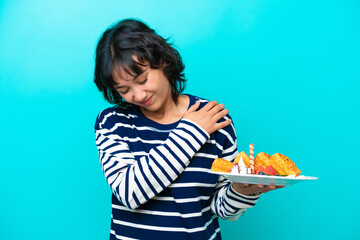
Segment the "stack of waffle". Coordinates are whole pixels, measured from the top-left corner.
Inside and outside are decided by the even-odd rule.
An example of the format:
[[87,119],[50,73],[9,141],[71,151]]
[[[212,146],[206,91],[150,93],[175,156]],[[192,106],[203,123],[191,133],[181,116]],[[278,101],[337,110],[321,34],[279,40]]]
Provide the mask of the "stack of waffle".
[[[261,166],[265,168],[271,165],[275,170],[277,175],[292,175],[299,176],[301,172],[296,166],[296,164],[283,154],[277,153],[271,156],[268,153],[261,152],[256,155],[254,162],[255,171],[256,173],[257,167]],[[220,158],[215,159],[212,166],[211,170],[219,172],[230,172],[232,167],[239,162],[240,158],[242,157],[244,164],[248,167],[250,167],[250,159],[248,155],[244,152],[239,153],[237,157],[235,158],[234,163],[228,161]]]

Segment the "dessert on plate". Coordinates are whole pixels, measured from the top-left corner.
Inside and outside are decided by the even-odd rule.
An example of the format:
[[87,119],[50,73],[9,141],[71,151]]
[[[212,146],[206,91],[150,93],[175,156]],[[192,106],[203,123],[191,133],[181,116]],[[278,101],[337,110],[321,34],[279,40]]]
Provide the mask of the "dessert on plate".
[[239,153],[235,159],[234,158],[234,163],[220,158],[215,159],[211,167],[211,171],[232,173],[245,174],[257,174],[261,175],[284,176],[291,176],[289,175],[299,176],[301,172],[297,167],[295,163],[286,156],[280,153],[277,153],[271,156],[267,153],[261,152],[257,154],[255,159],[250,159],[253,158],[253,146],[250,145],[250,157],[243,151]]

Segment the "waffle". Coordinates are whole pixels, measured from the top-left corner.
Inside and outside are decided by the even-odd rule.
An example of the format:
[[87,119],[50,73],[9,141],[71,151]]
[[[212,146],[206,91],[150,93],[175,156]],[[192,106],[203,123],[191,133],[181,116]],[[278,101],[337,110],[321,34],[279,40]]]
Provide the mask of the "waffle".
[[[266,167],[273,164],[270,164],[270,160],[271,156],[269,154],[262,152],[261,152],[256,155],[254,166],[255,164],[255,172],[260,164],[263,168],[267,168]],[[280,173],[276,171],[276,169],[275,168],[276,174],[278,174]]]
[[[277,153],[272,156],[266,153],[262,152],[261,152],[256,155],[256,157],[254,161],[255,172],[257,171],[257,167],[260,165],[264,168],[269,167],[267,166],[272,165],[277,175],[294,175],[299,176],[301,172],[296,166],[297,165],[284,155],[279,153]],[[238,163],[242,155],[242,158],[245,165],[249,168],[250,168],[250,159],[248,155],[243,151],[238,154],[238,156],[234,159],[235,163]]]
[[299,176],[301,172],[296,166],[296,164],[289,159],[289,158],[282,154],[278,153],[277,153],[273,155],[272,155],[269,162],[271,162],[270,163],[280,175],[292,175]]
[[235,164],[236,163],[231,162],[221,158],[216,158],[213,163],[211,169],[211,171],[220,172],[226,172],[230,173],[231,169]]
[[242,157],[243,161],[247,167],[249,167],[249,163],[250,159],[248,155],[243,151],[241,152],[237,155],[237,156],[234,161],[236,163],[238,163],[242,155]]
[[[270,159],[270,155],[262,152],[258,154],[257,155],[254,161],[255,171],[257,170],[257,166],[260,165],[264,167],[264,168],[269,165],[269,161],[268,160]],[[250,167],[250,159],[248,155],[243,151],[238,154],[238,156],[234,159],[235,163],[238,163],[241,157],[242,157],[244,163],[249,169]]]

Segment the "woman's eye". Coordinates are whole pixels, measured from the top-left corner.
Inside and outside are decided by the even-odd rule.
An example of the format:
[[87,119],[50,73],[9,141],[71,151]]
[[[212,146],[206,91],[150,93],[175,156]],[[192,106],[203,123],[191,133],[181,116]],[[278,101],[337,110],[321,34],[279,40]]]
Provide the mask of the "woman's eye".
[[120,94],[125,94],[129,92],[129,89],[124,90],[126,91],[119,91]]
[[141,84],[141,85],[146,83],[147,79],[147,77],[141,82],[138,83]]

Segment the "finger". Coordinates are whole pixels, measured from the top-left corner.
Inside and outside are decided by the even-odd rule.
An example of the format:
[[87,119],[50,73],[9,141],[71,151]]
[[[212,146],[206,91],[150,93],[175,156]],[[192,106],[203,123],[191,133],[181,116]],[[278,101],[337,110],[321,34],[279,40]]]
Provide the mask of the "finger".
[[271,190],[274,190],[279,188],[279,186],[273,185],[267,185],[266,187]]
[[224,110],[217,112],[213,117],[213,118],[216,122],[223,118],[224,117],[229,114],[229,110],[228,109],[224,109]]
[[262,193],[266,193],[275,189],[274,187],[274,189],[269,186],[266,187],[261,190]]
[[213,133],[214,132],[227,126],[231,124],[232,120],[230,119],[227,120],[220,123],[217,123],[214,128],[214,129]]
[[242,187],[247,187],[250,185],[247,183],[238,183],[237,182],[238,186],[244,188]]
[[196,111],[199,107],[200,105],[200,101],[196,101],[186,112],[192,112]]
[[212,102],[208,102],[201,110],[205,111],[209,111],[211,109],[215,106],[219,104],[218,103],[217,101],[210,101]]
[[229,119],[225,121],[220,123],[217,123],[209,130],[210,134],[217,131],[218,130],[223,128],[231,124],[231,120]]
[[224,104],[220,104],[216,105],[211,109],[209,111],[213,116],[220,112],[225,108]]
[[268,188],[261,191],[264,193],[278,189],[286,187],[284,186],[280,186],[270,185],[267,187]]

